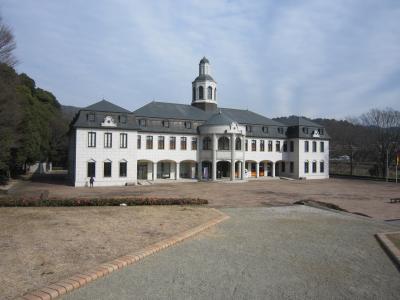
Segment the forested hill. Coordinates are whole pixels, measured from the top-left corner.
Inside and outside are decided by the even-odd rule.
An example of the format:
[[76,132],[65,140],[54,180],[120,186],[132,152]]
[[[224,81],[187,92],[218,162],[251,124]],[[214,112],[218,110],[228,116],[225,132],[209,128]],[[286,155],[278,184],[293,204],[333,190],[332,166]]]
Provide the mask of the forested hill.
[[19,74],[11,67],[5,64],[0,64],[0,177],[6,177],[10,174],[21,172],[26,165],[40,160],[42,161],[49,160],[56,164],[62,164],[66,161],[68,121],[62,114],[60,104],[52,93],[36,86],[35,81],[24,73]]

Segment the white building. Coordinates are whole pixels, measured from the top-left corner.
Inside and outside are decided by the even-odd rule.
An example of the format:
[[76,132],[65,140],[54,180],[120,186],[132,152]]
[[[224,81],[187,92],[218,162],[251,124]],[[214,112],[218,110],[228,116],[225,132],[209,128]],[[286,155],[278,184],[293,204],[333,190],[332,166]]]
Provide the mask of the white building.
[[173,179],[188,178],[202,180],[242,180],[248,177],[258,178],[265,177],[282,177],[316,179],[329,178],[329,136],[321,126],[302,117],[293,117],[282,123],[270,119],[250,111],[217,107],[217,84],[210,74],[209,61],[204,57],[199,63],[199,76],[192,82],[192,104],[188,105],[160,102],[152,102],[132,112],[104,100],[80,110],[73,122],[73,129],[70,136],[70,178],[75,186],[88,186],[90,177],[94,177],[96,186],[135,184],[139,180]]

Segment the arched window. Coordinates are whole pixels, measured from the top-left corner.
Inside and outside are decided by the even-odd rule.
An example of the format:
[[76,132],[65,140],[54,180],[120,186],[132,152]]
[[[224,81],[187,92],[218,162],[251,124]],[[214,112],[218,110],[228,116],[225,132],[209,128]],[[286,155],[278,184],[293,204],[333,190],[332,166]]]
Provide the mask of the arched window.
[[211,138],[209,137],[205,137],[203,140],[203,150],[211,150]]
[[199,89],[199,99],[202,100],[204,99],[204,90],[202,86],[200,86]]
[[229,139],[226,137],[220,137],[218,140],[218,150],[229,150]]
[[192,97],[192,101],[195,101],[196,99],[196,89],[197,88],[193,87]]
[[238,138],[236,138],[235,145],[235,149],[237,150],[241,150],[241,140],[238,136]]
[[214,92],[214,100],[217,100],[217,90],[215,87]]
[[210,85],[208,88],[208,99],[212,99],[212,88]]

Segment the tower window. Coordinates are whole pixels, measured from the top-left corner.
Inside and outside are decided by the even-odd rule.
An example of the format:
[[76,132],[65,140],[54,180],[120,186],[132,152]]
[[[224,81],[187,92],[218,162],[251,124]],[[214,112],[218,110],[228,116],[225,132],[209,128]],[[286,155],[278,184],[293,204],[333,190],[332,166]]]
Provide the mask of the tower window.
[[208,99],[212,99],[212,88],[210,85],[208,88]]
[[192,94],[192,101],[195,101],[196,99],[196,89],[194,86],[193,88],[192,91],[193,89]]
[[217,100],[217,90],[215,87],[214,92],[214,100]]
[[199,88],[199,99],[202,100],[204,99],[204,89],[201,85]]

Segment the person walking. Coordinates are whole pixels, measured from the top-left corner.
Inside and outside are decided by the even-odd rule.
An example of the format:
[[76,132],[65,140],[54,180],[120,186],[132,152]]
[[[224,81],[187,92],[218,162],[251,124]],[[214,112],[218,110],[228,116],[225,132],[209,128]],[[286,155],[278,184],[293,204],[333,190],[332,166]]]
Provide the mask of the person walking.
[[93,188],[94,178],[92,177],[90,177],[90,187]]

